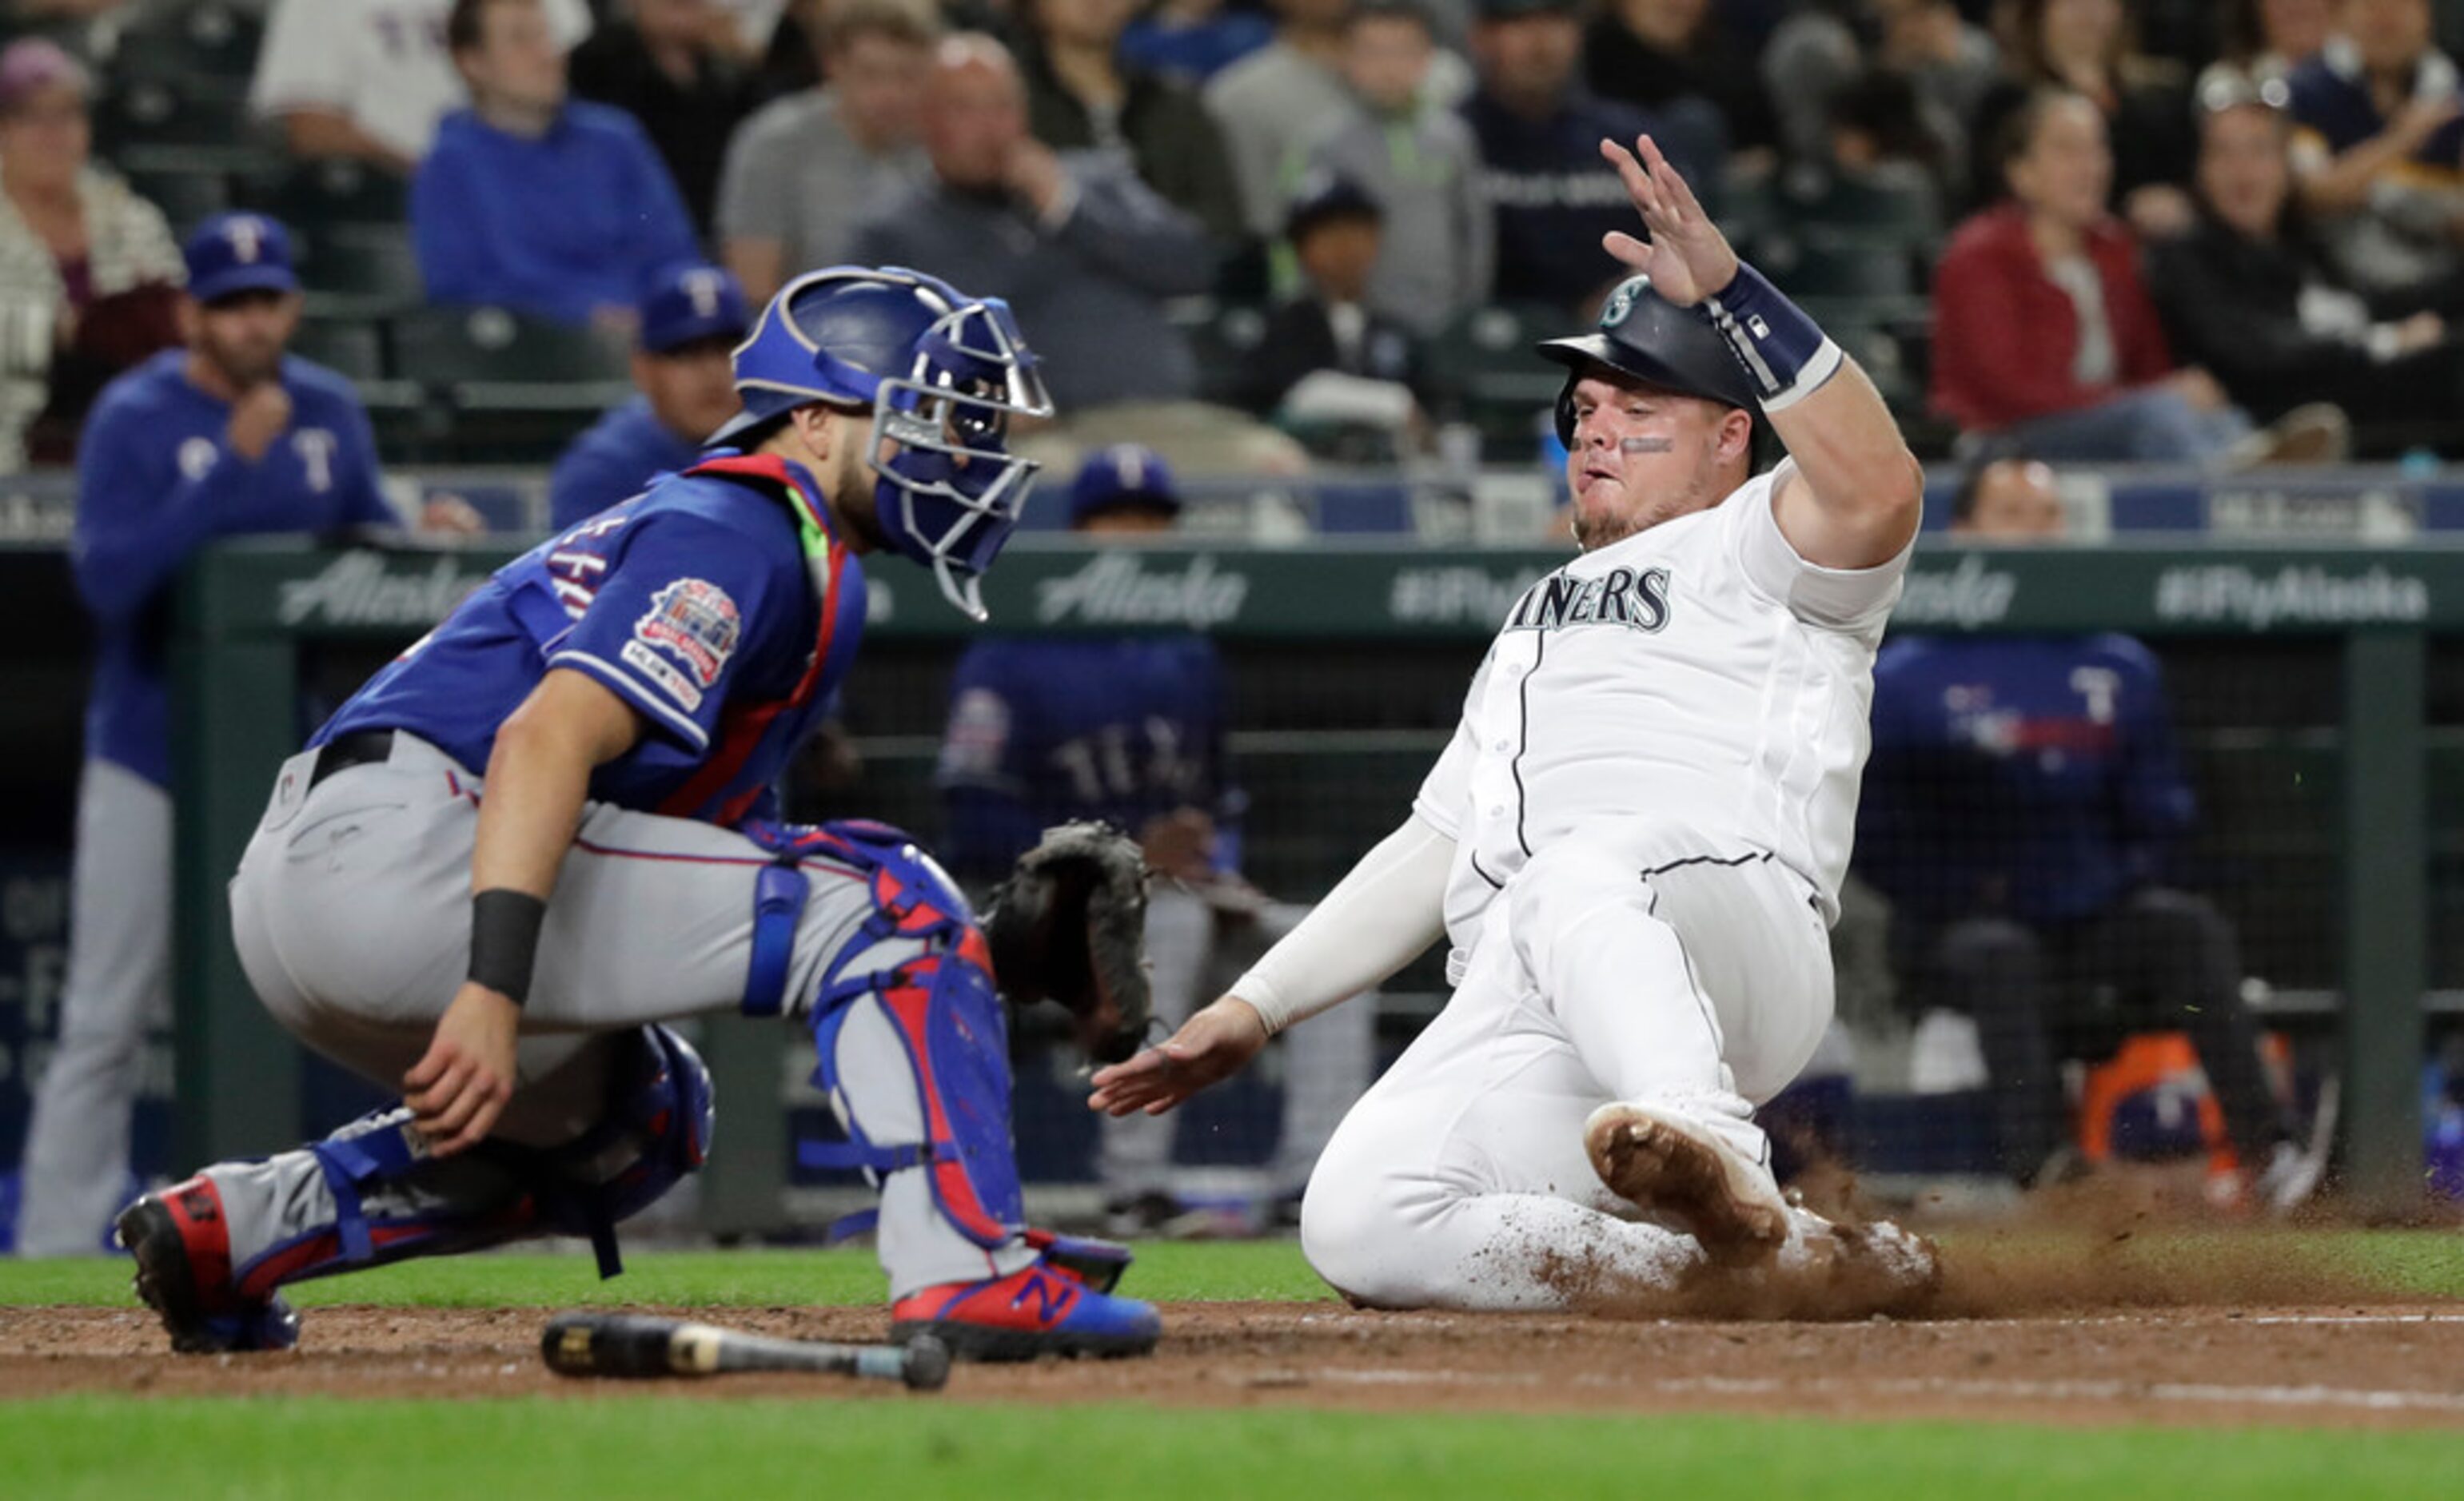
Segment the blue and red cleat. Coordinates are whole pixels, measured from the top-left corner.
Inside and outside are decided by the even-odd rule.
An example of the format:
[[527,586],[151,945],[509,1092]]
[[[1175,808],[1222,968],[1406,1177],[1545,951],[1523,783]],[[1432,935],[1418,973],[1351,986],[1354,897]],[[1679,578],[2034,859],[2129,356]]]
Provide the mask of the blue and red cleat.
[[1029,1360],[1045,1355],[1123,1357],[1151,1353],[1160,1335],[1160,1319],[1153,1305],[1104,1292],[1118,1274],[1118,1268],[1090,1268],[1091,1279],[1057,1252],[1099,1243],[1078,1242],[1064,1248],[1039,1247],[1040,1258],[1015,1273],[979,1282],[933,1286],[894,1302],[891,1339],[899,1343],[929,1332],[958,1357],[987,1361]]
[[135,1291],[160,1316],[179,1354],[291,1349],[298,1338],[298,1317],[278,1293],[260,1299],[241,1299],[232,1284],[228,1231],[217,1189],[202,1175],[158,1192],[145,1194],[122,1210],[116,1222],[117,1239],[136,1259]]

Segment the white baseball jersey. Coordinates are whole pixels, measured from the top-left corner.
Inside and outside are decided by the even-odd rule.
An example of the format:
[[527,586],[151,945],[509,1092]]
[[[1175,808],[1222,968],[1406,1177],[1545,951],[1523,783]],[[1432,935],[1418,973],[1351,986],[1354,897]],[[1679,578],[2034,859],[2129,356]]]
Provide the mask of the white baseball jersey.
[[1907,550],[1884,565],[1854,572],[1822,568],[1800,557],[1778,529],[1771,497],[1792,465],[1786,461],[1706,511],[1662,523],[1575,558],[1533,586],[1516,604],[1473,682],[1458,731],[1419,793],[1414,812],[1457,841],[1444,915],[1456,948],[1467,951],[1484,909],[1535,851],[1574,834],[1610,835],[1620,824],[1657,832],[1680,827],[1706,837],[1699,853],[1654,844],[1655,856],[1723,858],[1741,849],[1768,851],[1813,886],[1827,921],[1837,921],[1837,893],[1849,858],[1861,770],[1870,747],[1871,665],[1906,565]]

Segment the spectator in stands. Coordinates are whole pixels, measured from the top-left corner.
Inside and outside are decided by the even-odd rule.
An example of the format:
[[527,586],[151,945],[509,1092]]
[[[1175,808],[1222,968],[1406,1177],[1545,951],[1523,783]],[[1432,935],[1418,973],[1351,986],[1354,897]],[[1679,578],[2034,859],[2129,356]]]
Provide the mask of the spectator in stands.
[[[1585,76],[1593,93],[1649,111],[1661,123],[1663,149],[1718,166],[1728,152],[1777,146],[1777,130],[1753,51],[1741,45],[1715,14],[1711,0],[1611,0],[1585,31],[1582,45]],[[1715,170],[1705,179],[1690,178],[1716,191],[1720,174]]]
[[430,302],[494,305],[558,321],[629,326],[635,305],[656,268],[699,257],[689,216],[659,157],[639,124],[620,110],[568,98],[563,53],[555,40],[542,0],[455,0],[448,29],[452,54],[472,92],[473,107],[447,117],[413,181],[410,207],[419,265]]
[[1434,336],[1463,312],[1486,302],[1493,273],[1495,223],[1482,190],[1480,149],[1469,125],[1458,112],[1435,106],[1424,94],[1434,44],[1431,22],[1419,0],[1358,0],[1347,23],[1343,71],[1355,100],[1309,155],[1317,173],[1346,179],[1373,197],[1382,213],[1386,232],[1368,292],[1370,304],[1381,316],[1425,337]]
[[258,215],[234,213],[207,221],[186,245],[185,350],[162,353],[112,383],[95,408],[82,446],[72,566],[98,635],[72,885],[71,951],[57,1050],[37,1084],[28,1134],[18,1249],[29,1256],[92,1254],[122,1202],[144,1032],[168,1017],[172,888],[170,728],[165,676],[171,583],[199,548],[230,534],[398,524],[381,492],[370,424],[347,380],[283,353],[301,306],[283,227]]
[[1881,69],[1907,77],[1929,111],[1948,120],[1971,155],[1977,145],[1969,129],[1999,77],[2000,54],[1990,33],[1969,22],[1953,0],[1872,0],[1881,30],[1874,59]]
[[1244,237],[1245,226],[1237,182],[1219,128],[1196,94],[1177,82],[1125,61],[1120,38],[1136,0],[1029,0],[1018,60],[1026,84],[1029,126],[1033,136],[1056,151],[1103,150],[1124,155],[1146,185],[1202,224],[1227,249]]
[[2464,91],[2455,63],[2433,47],[2429,0],[2343,0],[2339,33],[2322,51],[2291,73],[2292,113],[2300,129],[2296,160],[2303,204],[2315,214],[2340,269],[2352,285],[2372,295],[2425,292],[2450,311],[2464,311]]
[[2204,98],[2214,79],[2234,76],[2253,83],[2287,80],[2294,69],[2313,58],[2323,49],[2332,33],[2337,0],[2223,0],[2220,9],[2221,54],[2204,69],[2198,80],[2198,95]]
[[[1232,781],[1225,752],[1226,710],[1223,668],[1213,643],[1201,635],[1147,633],[1097,638],[979,639],[961,658],[953,677],[951,711],[936,775],[948,815],[947,838],[935,848],[961,881],[979,889],[1001,878],[1048,825],[1077,818],[1101,818],[1140,835],[1153,879],[1146,925],[1156,1016],[1176,1027],[1304,915],[1306,909],[1266,899],[1242,876],[1239,816],[1247,799]],[[1362,1014],[1287,1052],[1283,1134],[1270,1173],[1270,1196],[1290,1209],[1334,1123],[1370,1080],[1375,1002],[1347,1009]],[[1131,444],[1091,454],[1069,491],[1071,530],[1102,544],[1155,540],[1175,528],[1183,503],[1161,455]],[[1103,1121],[1098,1165],[1111,1234],[1153,1235],[1184,1213],[1173,1177],[1174,1119],[1136,1117]]]
[[[1562,311],[1574,311],[1628,273],[1601,248],[1603,234],[1630,221],[1632,211],[1615,169],[1599,155],[1603,138],[1626,143],[1656,128],[1657,120],[1626,106],[1592,98],[1575,86],[1583,37],[1575,0],[1483,0],[1472,36],[1481,87],[1464,108],[1485,164],[1484,187],[1494,216],[1497,256],[1492,294],[1501,301],[1549,304]],[[1689,182],[1705,182],[1705,164],[1666,148]]]
[[[1340,409],[1363,424],[1393,429],[1407,425],[1427,403],[1422,345],[1411,329],[1377,313],[1371,295],[1374,267],[1381,258],[1383,216],[1377,202],[1349,179],[1320,170],[1304,179],[1284,228],[1306,284],[1302,293],[1280,303],[1269,316],[1264,336],[1243,363],[1240,387],[1241,403],[1261,415],[1273,415],[1314,376],[1319,399],[1289,415],[1303,423]],[[1327,372],[1343,380],[1324,381]]]
[[1233,163],[1250,233],[1261,240],[1272,236],[1280,223],[1291,173],[1296,172],[1307,145],[1338,120],[1350,99],[1340,73],[1345,19],[1353,0],[1270,0],[1278,20],[1273,41],[1216,74],[1204,91],[1203,101],[1219,124]]
[[[467,102],[466,89],[447,48],[448,18],[454,0],[273,0],[250,98],[254,111],[280,123],[290,152],[297,158],[363,160],[407,176],[429,149],[441,118]],[[592,15],[585,0],[545,0],[557,44],[568,50],[589,34]]]
[[1162,0],[1126,29],[1122,40],[1123,56],[1133,63],[1199,87],[1225,68],[1272,42],[1274,24],[1260,12],[1221,0]]
[[2133,237],[2105,208],[2111,167],[2101,111],[2080,94],[2042,89],[2006,121],[1998,151],[2012,201],[1970,219],[1956,231],[1936,268],[1931,404],[1969,433],[1991,434],[2055,460],[2211,463],[2334,457],[2341,441],[2337,420],[2312,408],[2297,413],[2281,443],[2244,446],[2252,427],[2207,370],[2177,367],[2142,275]]
[[177,339],[176,308],[183,266],[164,214],[91,162],[87,75],[81,66],[51,42],[30,37],[0,51],[0,473],[72,458],[82,418],[106,380]]
[[751,326],[747,301],[736,279],[715,265],[686,264],[662,271],[641,305],[631,374],[639,394],[579,436],[557,460],[550,478],[551,526],[560,531],[640,492],[655,474],[686,468],[697,460],[703,442],[738,410],[730,355]]
[[735,35],[733,22],[713,0],[630,0],[630,18],[602,27],[571,54],[570,73],[574,96],[617,107],[634,117],[656,145],[692,216],[697,235],[710,235],[721,171],[730,140],[757,101],[754,77],[736,51],[720,42]]
[[[1903,638],[1887,644],[1876,663],[1872,750],[1857,842],[1859,871],[1892,901],[1898,949],[1922,997],[1975,1015],[1993,1095],[2003,1163],[2025,1185],[2061,1174],[2070,1115],[2059,1061],[2103,1056],[2131,1030],[2183,1030],[2190,1034],[2251,1182],[2227,1186],[2272,1209],[2289,1208],[2315,1188],[2320,1165],[2304,1159],[2264,1078],[2254,1021],[2240,998],[2242,972],[2234,930],[2211,902],[2167,883],[2169,852],[2194,826],[2194,800],[2178,759],[2162,674],[2155,656],[2134,639],[2107,636]],[[1954,533],[1993,543],[2057,540],[2064,530],[2064,510],[2043,464],[2005,457],[1970,472],[1954,506]]]
[[2149,277],[2175,350],[2213,372],[2234,401],[2264,420],[2322,398],[2355,415],[2360,445],[2386,457],[2425,436],[2454,447],[2457,413],[2464,413],[2464,352],[2439,314],[2412,301],[2372,304],[2337,275],[2292,198],[2289,128],[2280,80],[2259,87],[2227,75],[2211,80],[2205,103],[2197,185],[2201,218],[2191,235],[2155,248]]
[[[2090,100],[2103,118],[2112,164],[2109,202],[2143,236],[2184,232],[2192,217],[2186,188],[2192,171],[2194,143],[2187,76],[2173,64],[2143,55],[2136,50],[2123,0],[2015,0],[2011,30],[2012,50],[2004,58],[2008,78],[1985,99],[1971,132],[1974,140],[1990,144],[2031,95],[2046,88],[2065,89]],[[1979,155],[1978,201],[1991,202],[2004,187],[1989,156]]]
[[833,0],[826,24],[814,30],[821,70],[832,82],[776,99],[743,123],[730,147],[716,213],[724,261],[756,302],[764,301],[795,273],[848,260],[855,228],[867,208],[929,172],[917,137],[921,99],[939,24],[929,0]]
[[990,36],[969,33],[945,39],[936,51],[925,94],[924,139],[935,180],[898,195],[858,229],[851,258],[862,263],[912,266],[984,294],[1007,297],[1038,355],[1056,403],[1065,414],[1112,402],[1188,398],[1197,390],[1197,372],[1189,345],[1163,315],[1161,298],[1201,293],[1211,285],[1216,256],[1203,226],[1147,188],[1124,163],[1102,152],[1059,156],[1026,131],[1024,88],[1009,53]]

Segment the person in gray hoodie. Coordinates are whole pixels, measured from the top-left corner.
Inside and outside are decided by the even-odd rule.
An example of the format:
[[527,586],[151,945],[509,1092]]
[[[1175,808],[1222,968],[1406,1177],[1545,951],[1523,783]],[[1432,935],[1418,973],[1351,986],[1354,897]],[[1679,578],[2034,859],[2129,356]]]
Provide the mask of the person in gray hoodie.
[[1460,114],[1430,101],[1427,86],[1435,47],[1432,21],[1418,0],[1361,0],[1347,21],[1340,65],[1353,101],[1333,126],[1308,149],[1306,166],[1316,174],[1356,183],[1376,202],[1384,220],[1384,237],[1369,284],[1368,307],[1422,337],[1434,336],[1458,315],[1487,300],[1494,270],[1494,218],[1481,192],[1481,161],[1476,136]]

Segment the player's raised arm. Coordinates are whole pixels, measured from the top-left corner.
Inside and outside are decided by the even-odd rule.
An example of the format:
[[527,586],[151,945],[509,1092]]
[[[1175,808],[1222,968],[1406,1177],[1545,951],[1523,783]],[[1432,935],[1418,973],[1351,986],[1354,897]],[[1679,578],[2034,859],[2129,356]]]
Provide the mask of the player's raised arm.
[[1859,367],[1752,267],[1742,262],[1677,171],[1646,135],[1631,150],[1615,141],[1602,141],[1602,154],[1617,166],[1650,236],[1648,242],[1619,231],[1605,236],[1604,247],[1619,261],[1650,276],[1653,289],[1673,305],[1698,307],[1731,348],[1755,384],[1764,414],[1796,464],[1796,472],[1780,486],[1773,501],[1781,532],[1804,560],[1832,569],[1860,569],[1886,563],[1904,548],[1916,530],[1922,503],[1922,472],[1881,397]]

